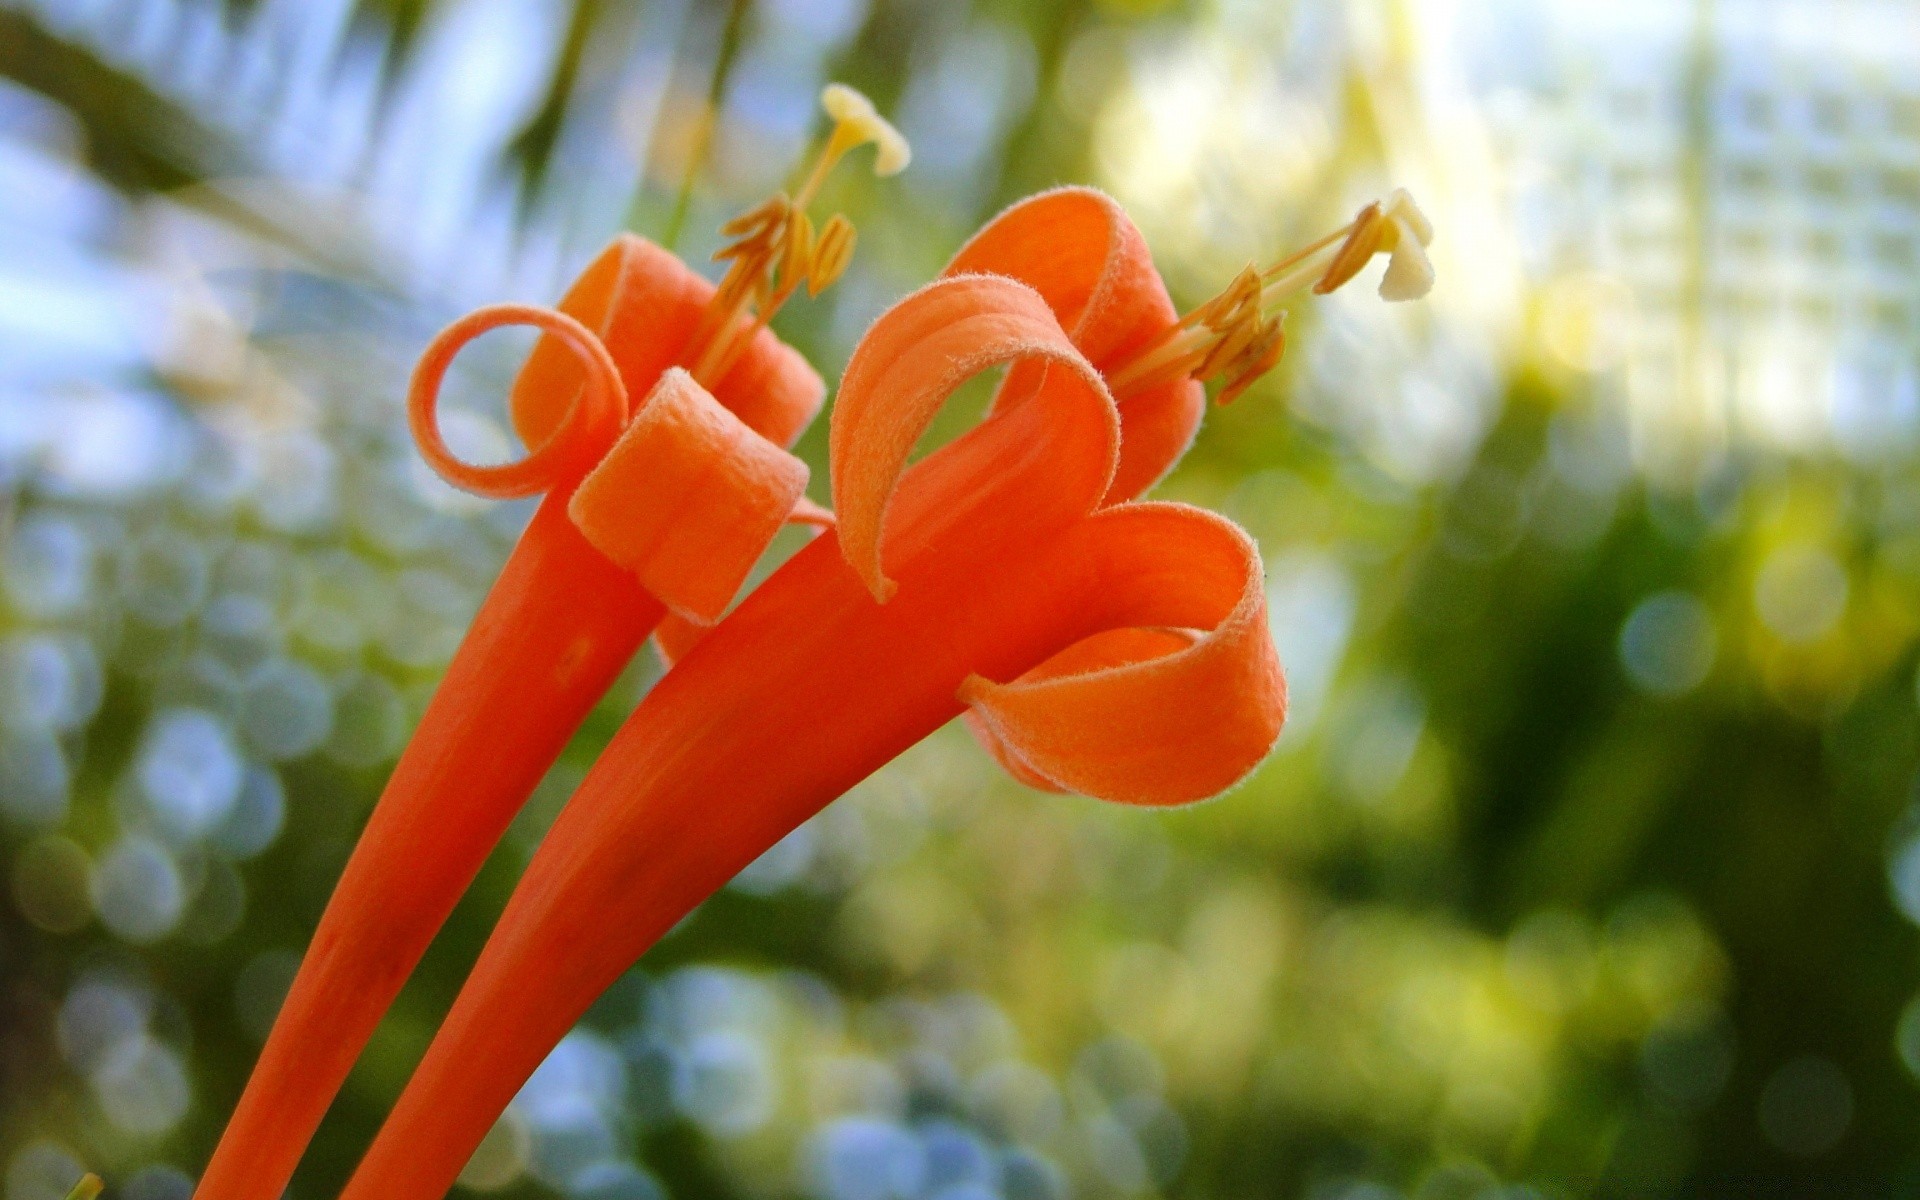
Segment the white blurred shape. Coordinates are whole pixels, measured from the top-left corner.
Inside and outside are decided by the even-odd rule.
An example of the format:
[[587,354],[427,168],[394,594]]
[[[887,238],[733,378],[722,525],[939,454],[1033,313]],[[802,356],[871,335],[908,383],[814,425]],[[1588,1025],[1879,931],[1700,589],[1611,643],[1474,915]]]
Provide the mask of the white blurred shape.
[[1033,46],[1019,27],[981,20],[957,36],[941,42],[938,57],[929,68],[914,72],[900,103],[899,125],[915,150],[914,170],[905,178],[909,187],[924,191],[931,185],[960,195],[963,203],[978,203],[999,175],[989,165],[995,148],[1006,127],[1031,103],[1037,70]]
[[583,1098],[596,1107],[611,1111],[621,1106],[625,1083],[624,1067],[618,1050],[604,1038],[587,1030],[576,1029],[563,1038],[523,1086],[515,1102],[537,1122],[546,1108],[571,1102],[575,1098]]
[[51,404],[48,418],[56,431],[44,452],[44,484],[51,495],[100,500],[123,500],[154,490],[178,478],[186,468],[191,452],[189,428],[170,403],[155,394],[134,392],[88,393]]
[[819,841],[817,828],[810,822],[800,825],[761,854],[731,881],[731,888],[753,895],[763,896],[775,894],[802,881],[815,859]]
[[124,1040],[112,1048],[88,1077],[95,1099],[111,1124],[123,1132],[141,1136],[156,1136],[172,1130],[184,1117],[191,1103],[190,1085],[179,1053],[151,1036],[141,1035]]
[[67,616],[85,607],[91,592],[94,557],[93,543],[77,522],[59,515],[35,513],[21,519],[7,540],[0,566],[0,583],[15,606],[29,617],[46,618]]
[[69,991],[60,1008],[55,1026],[61,1053],[71,1067],[84,1073],[93,1071],[120,1043],[145,1034],[153,1003],[151,992],[108,974],[95,972],[87,975]]
[[9,1162],[5,1178],[5,1200],[64,1200],[72,1186],[80,1180],[85,1168],[67,1147],[57,1142],[43,1139],[29,1142],[20,1148]]
[[469,259],[488,250],[465,241],[466,225],[507,143],[546,95],[568,23],[570,7],[562,0],[452,0],[434,7],[418,36],[386,112],[368,190],[376,221],[395,246],[405,246],[426,278],[435,278],[456,255]]
[[1377,679],[1353,689],[1341,707],[1339,727],[1334,737],[1332,768],[1336,780],[1353,797],[1366,802],[1382,799],[1397,786],[1410,766],[1424,730],[1426,709],[1423,697],[1407,682],[1397,678]]
[[84,133],[80,122],[66,107],[42,93],[10,80],[0,81],[0,143],[53,155],[69,162],[84,148]]
[[65,817],[71,785],[71,770],[59,742],[46,731],[0,734],[0,809],[12,820],[27,827],[44,828],[56,825]]
[[161,1164],[151,1164],[126,1177],[119,1185],[120,1200],[191,1200],[195,1184],[193,1178],[176,1168]]
[[693,966],[674,971],[651,996],[655,1017],[671,1036],[689,1042],[701,1034],[731,1030],[766,1035],[780,1019],[779,1005],[764,983],[740,971],[710,966]]
[[1647,597],[1633,609],[1618,634],[1618,653],[1628,675],[1637,686],[1654,695],[1671,697],[1691,691],[1706,679],[1716,657],[1718,641],[1712,617],[1700,601],[1684,591],[1663,591]]
[[869,8],[868,0],[769,0],[760,7],[767,19],[774,23],[781,34],[799,38],[821,49],[829,49],[842,43],[857,31]]
[[676,1107],[708,1133],[722,1137],[739,1137],[761,1128],[772,1117],[777,1088],[767,1050],[756,1040],[737,1032],[728,1031],[701,1035],[693,1039],[676,1060],[672,1092]]
[[205,550],[195,538],[175,528],[158,527],[122,546],[118,567],[118,582],[126,609],[145,623],[163,628],[179,626],[205,602],[210,570]]
[[1894,1042],[1897,1055],[1910,1076],[1920,1081],[1920,996],[1916,996],[1903,1007],[1894,1031]]
[[1816,641],[1834,627],[1846,610],[1849,588],[1847,572],[1827,549],[1810,543],[1789,543],[1772,551],[1756,576],[1754,587],[1755,607],[1763,623],[1782,640],[1799,645]]
[[810,1135],[801,1158],[809,1187],[822,1200],[905,1200],[918,1194],[924,1186],[925,1162],[918,1140],[897,1124],[867,1117],[842,1117],[822,1125]]
[[1269,626],[1284,669],[1288,692],[1288,717],[1282,736],[1298,740],[1312,729],[1342,659],[1351,630],[1357,601],[1353,582],[1342,564],[1321,551],[1303,548],[1286,551],[1275,558],[1268,569],[1267,601]]
[[[507,434],[496,421],[466,409],[446,407],[439,410],[439,423],[442,437],[449,451],[462,462],[486,465],[504,463],[514,456]],[[455,514],[472,514],[481,511],[492,502],[457,488],[439,477],[418,455],[409,457],[406,473],[416,495],[434,509]]]
[[257,457],[257,481],[253,503],[263,523],[272,530],[289,533],[309,532],[323,525],[334,516],[337,505],[338,462],[334,451],[316,435],[303,432],[289,432],[259,443],[253,450]]
[[198,839],[216,830],[232,811],[245,783],[245,766],[224,723],[202,710],[181,708],[158,713],[150,725],[136,759],[135,773],[143,798],[168,834],[185,839]]
[[284,823],[286,797],[278,776],[272,769],[249,765],[235,801],[224,820],[208,835],[208,845],[235,860],[245,861],[263,852],[275,842]]
[[148,944],[166,936],[178,922],[186,901],[185,888],[176,863],[163,845],[142,835],[127,835],[112,844],[97,862],[92,882],[93,903],[102,922],[117,938],[137,944]]
[[54,269],[44,258],[28,270],[24,264],[0,259],[0,377],[9,381],[38,383],[75,379],[98,380],[143,362],[140,330],[153,318],[138,280],[101,260],[69,261],[65,269]]
[[101,665],[90,643],[73,635],[35,633],[15,635],[0,644],[0,724],[12,729],[69,731],[85,723],[99,706],[104,686]]
[[1064,1172],[1051,1160],[1031,1150],[1016,1146],[1004,1151],[1001,1160],[1001,1174],[1003,1190],[1007,1200],[1067,1200],[1072,1191]]
[[492,1192],[508,1187],[525,1173],[532,1147],[532,1137],[523,1114],[518,1107],[510,1104],[498,1119],[469,1159],[456,1181],[461,1187],[478,1192]]
[[311,668],[287,658],[265,662],[248,677],[242,696],[241,723],[248,744],[267,759],[274,761],[293,759],[312,752],[326,740],[332,725],[332,695],[324,679]]
[[1123,1194],[1134,1194],[1146,1190],[1151,1178],[1147,1161],[1131,1133],[1115,1118],[1103,1114],[1095,1116],[1085,1124],[1084,1131],[1089,1157],[1099,1175],[1114,1188]]
[[984,1068],[970,1081],[967,1091],[969,1112],[991,1132],[1008,1141],[1042,1144],[1050,1142],[1064,1126],[1065,1107],[1052,1076],[1026,1062],[1008,1059]]
[[666,1193],[657,1179],[649,1172],[629,1162],[602,1162],[587,1168],[576,1175],[571,1188],[573,1200],[666,1200]]
[[610,1119],[588,1096],[577,1092],[561,1094],[542,1104],[538,1112],[527,1111],[532,1144],[528,1169],[535,1178],[554,1188],[571,1189],[577,1179],[595,1166],[616,1159],[619,1149]]
[[963,1126],[948,1120],[935,1120],[922,1125],[918,1131],[926,1167],[925,1186],[929,1193],[939,1195],[963,1188],[993,1189],[999,1185],[999,1166],[990,1147],[977,1135]]
[[[13,130],[0,129],[0,178],[8,179],[9,187],[0,193],[0,224],[17,232],[16,239],[0,249],[0,260],[47,253],[43,238],[50,242],[98,240],[108,233],[122,214],[121,205],[109,190],[70,157],[72,148],[55,151],[33,139],[12,136]],[[9,82],[0,81],[0,124],[14,116],[10,102],[19,89]],[[43,134],[51,140],[64,141],[68,136],[55,120]],[[55,112],[67,118],[66,110],[55,107]]]

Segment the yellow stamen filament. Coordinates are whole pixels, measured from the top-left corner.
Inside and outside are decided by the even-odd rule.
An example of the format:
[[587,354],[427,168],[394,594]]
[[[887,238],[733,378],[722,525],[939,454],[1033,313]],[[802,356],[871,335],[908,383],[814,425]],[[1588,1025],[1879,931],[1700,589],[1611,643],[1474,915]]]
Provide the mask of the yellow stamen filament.
[[856,239],[854,227],[843,214],[834,214],[817,233],[806,209],[833,168],[850,151],[869,142],[877,146],[874,170],[880,177],[896,173],[910,162],[910,149],[904,137],[876,111],[870,100],[852,88],[835,83],[823,89],[821,103],[835,124],[804,182],[793,196],[781,192],[721,228],[731,241],[713,256],[730,264],[687,349],[694,377],[710,389],[723,379],[749,343],[803,283],[812,297],[834,283],[850,263]]
[[1107,369],[1108,383],[1117,400],[1183,378],[1223,382],[1218,401],[1227,404],[1278,363],[1285,350],[1284,314],[1268,308],[1305,288],[1323,296],[1351,281],[1378,253],[1390,255],[1379,293],[1390,302],[1423,297],[1433,284],[1433,271],[1425,252],[1434,231],[1409,194],[1399,189],[1385,201],[1370,204],[1345,226],[1262,269],[1249,265],[1219,294],[1184,315],[1178,323],[1127,360]]
[[104,1184],[100,1177],[92,1173],[86,1173],[67,1195],[66,1200],[96,1200],[104,1190]]

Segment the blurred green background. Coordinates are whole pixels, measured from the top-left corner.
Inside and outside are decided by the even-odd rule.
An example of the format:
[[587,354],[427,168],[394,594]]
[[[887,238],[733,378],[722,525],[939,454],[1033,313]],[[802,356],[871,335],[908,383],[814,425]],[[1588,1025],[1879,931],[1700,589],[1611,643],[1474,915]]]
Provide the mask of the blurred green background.
[[[368,806],[528,509],[459,497],[415,462],[399,417],[409,362],[438,323],[494,299],[548,300],[615,230],[630,227],[704,258],[721,221],[778,185],[818,128],[814,94],[831,77],[865,88],[914,140],[915,165],[893,181],[843,169],[826,194],[862,231],[850,276],[777,322],[832,378],[861,329],[1003,203],[1059,181],[1105,186],[1134,213],[1184,304],[1404,184],[1436,221],[1439,286],[1427,303],[1386,308],[1364,289],[1298,307],[1283,368],[1209,424],[1162,494],[1219,508],[1259,537],[1295,706],[1279,750],[1247,785],[1198,809],[1147,814],[1024,792],[949,728],[786,840],[655,949],[542,1068],[463,1177],[467,1193],[590,1200],[805,1196],[828,1200],[1308,1197],[1314,1200],[1920,1195],[1920,828],[1915,638],[1920,632],[1920,97],[1914,0],[1073,0],[433,0],[4,0],[0,14],[0,1181],[5,1200],[58,1200],[84,1165],[130,1200],[187,1200]],[[338,1101],[290,1195],[330,1196],[398,1092],[551,814],[658,669],[648,656],[594,716],[458,912]],[[524,345],[501,336],[463,357],[447,425],[457,447],[508,454],[499,395]],[[825,422],[801,443],[824,499]]]

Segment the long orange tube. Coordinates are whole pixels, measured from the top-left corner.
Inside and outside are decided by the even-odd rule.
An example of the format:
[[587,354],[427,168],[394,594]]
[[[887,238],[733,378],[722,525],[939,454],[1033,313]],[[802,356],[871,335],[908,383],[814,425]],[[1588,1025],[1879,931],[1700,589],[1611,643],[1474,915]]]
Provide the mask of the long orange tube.
[[[484,860],[594,703],[602,696],[665,612],[661,605],[586,543],[567,517],[564,496],[544,500],[467,635],[393,774],[331,898],[245,1091],[195,1194],[204,1200],[277,1197],[368,1038]],[[499,669],[502,661],[524,664],[518,672]]]
[[[644,703],[644,718],[627,724],[555,825],[423,1063],[342,1198],[440,1197],[525,1079],[600,993],[688,911],[807,817],[960,712],[957,689],[974,672],[1013,678],[1089,632],[1125,620],[1105,582],[1131,565],[1099,561],[1081,539],[1060,540],[1020,555],[990,515],[971,505],[956,515],[967,528],[921,569],[901,572],[899,593],[886,605],[877,604],[843,561],[836,535],[823,535],[752,595],[663,679]],[[1219,613],[1153,613],[1153,624],[1210,624]]]
[[[577,420],[597,377],[573,356],[622,381],[625,393],[639,399],[683,350],[713,290],[671,255],[636,238],[622,238],[588,269],[561,307],[592,328],[516,309],[507,318],[535,320],[550,330],[516,383],[514,418],[534,456],[512,468],[466,468],[476,486],[506,495],[536,490],[519,476],[550,467],[549,490],[461,644],[345,868],[248,1084],[195,1193],[202,1200],[278,1200],[326,1110],[383,1014],[498,840],[578,726],[666,612],[635,576],[591,545],[568,511],[576,486],[621,423]],[[790,443],[818,408],[823,387],[800,357],[763,332],[716,390],[732,409],[770,438]],[[456,472],[434,430],[416,428],[430,462]],[[435,346],[444,361],[458,345],[445,339]]]
[[[1284,711],[1284,692],[1266,633],[1258,561],[1248,540],[1224,520],[1178,505],[1100,504],[1122,462],[1122,415],[1041,296],[1012,280],[968,275],[927,288],[879,320],[850,364],[835,419],[835,492],[842,524],[785,565],[674,667],[620,731],[550,832],[424,1060],[342,1198],[440,1197],[525,1079],[604,988],[689,910],[796,825],[973,702],[986,710],[1001,750],[1054,781],[1099,788],[1103,767],[1080,761],[1075,737],[1050,727],[1094,714],[1118,720],[1147,750],[1123,766],[1112,797],[1145,804],[1193,800],[1231,785],[1270,748]],[[1004,401],[985,424],[904,474],[905,457],[935,408],[964,378],[1002,362],[1016,362]],[[1169,628],[1213,631],[1195,638],[1135,639],[1119,662],[1022,685],[1021,678],[1102,630]],[[1135,467],[1143,486],[1165,466]]]

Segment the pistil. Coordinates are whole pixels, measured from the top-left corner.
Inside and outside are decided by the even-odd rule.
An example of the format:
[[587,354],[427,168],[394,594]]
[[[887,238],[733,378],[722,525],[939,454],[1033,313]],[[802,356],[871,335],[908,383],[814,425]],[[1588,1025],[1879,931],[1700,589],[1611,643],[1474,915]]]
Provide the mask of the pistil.
[[862,94],[842,84],[831,84],[822,91],[821,103],[835,124],[801,187],[791,196],[782,191],[722,227],[722,234],[731,240],[713,258],[730,263],[728,269],[685,353],[695,378],[710,389],[724,377],[746,345],[803,284],[813,297],[836,281],[851,260],[857,232],[844,215],[835,213],[817,232],[807,210],[825,179],[848,152],[867,143],[876,144],[875,174],[883,177],[902,171],[911,158],[908,143]]

